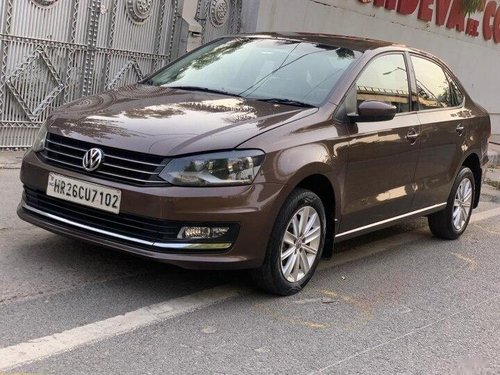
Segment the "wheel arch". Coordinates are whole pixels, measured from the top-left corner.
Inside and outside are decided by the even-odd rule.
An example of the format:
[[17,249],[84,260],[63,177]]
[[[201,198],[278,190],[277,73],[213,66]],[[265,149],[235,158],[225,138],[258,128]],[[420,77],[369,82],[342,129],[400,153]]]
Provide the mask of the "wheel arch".
[[473,205],[473,208],[476,208],[478,205],[481,192],[481,188],[483,176],[483,172],[481,167],[480,158],[476,152],[469,152],[465,157],[461,165],[461,167],[465,166],[471,169],[473,173],[475,182],[475,193]]
[[269,161],[272,166],[273,181],[283,183],[283,188],[276,202],[276,213],[280,210],[287,198],[297,188],[302,188],[310,190],[319,196],[324,206],[327,219],[327,229],[324,256],[328,256],[332,253],[334,235],[338,228],[338,224],[341,216],[341,197],[345,172],[347,167],[346,158],[346,153],[337,150],[331,151],[332,146],[321,141],[307,144],[303,144],[277,152],[271,154]]
[[338,209],[340,206],[338,200],[338,195],[336,192],[335,184],[331,180],[325,173],[317,172],[307,174],[299,174],[289,186],[288,196],[294,189],[303,188],[311,191],[318,195],[324,205],[327,222],[326,223],[326,228],[325,246],[323,252],[323,257],[331,257],[333,250],[333,243],[338,220]]

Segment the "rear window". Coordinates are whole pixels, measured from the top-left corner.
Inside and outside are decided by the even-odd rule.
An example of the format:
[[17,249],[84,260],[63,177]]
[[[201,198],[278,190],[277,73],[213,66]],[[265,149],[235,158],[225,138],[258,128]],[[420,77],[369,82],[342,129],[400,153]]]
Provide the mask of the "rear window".
[[459,88],[458,84],[451,78],[449,74],[447,74],[447,78],[448,78],[450,84],[450,88],[451,92],[450,91],[453,106],[461,106],[465,97]]
[[415,73],[417,85],[419,109],[422,110],[451,107],[456,106],[456,98],[454,98],[455,93],[452,93],[448,79],[445,73],[441,67],[433,62],[427,59],[415,56],[411,57]]

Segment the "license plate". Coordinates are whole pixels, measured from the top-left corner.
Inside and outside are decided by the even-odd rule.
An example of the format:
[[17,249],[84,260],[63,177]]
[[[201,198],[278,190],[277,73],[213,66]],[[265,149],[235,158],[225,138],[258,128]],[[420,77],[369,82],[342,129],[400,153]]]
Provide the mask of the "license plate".
[[86,182],[57,174],[53,173],[49,173],[46,195],[94,208],[114,213],[119,214],[121,198],[121,191],[100,185]]

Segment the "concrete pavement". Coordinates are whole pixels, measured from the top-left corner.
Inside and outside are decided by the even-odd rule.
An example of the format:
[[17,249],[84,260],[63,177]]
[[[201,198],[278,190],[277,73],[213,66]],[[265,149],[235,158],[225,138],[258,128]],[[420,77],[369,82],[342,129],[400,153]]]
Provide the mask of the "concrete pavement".
[[289,298],[277,298],[259,293],[237,272],[194,272],[138,259],[57,236],[20,221],[14,212],[22,190],[17,173],[24,152],[0,152],[0,180],[2,184],[0,233],[0,370],[52,373],[203,373],[207,372],[236,373],[286,372],[291,373],[383,373],[394,372],[423,373],[500,371],[500,364],[495,353],[500,350],[498,317],[500,289],[497,247],[500,224],[499,164],[500,137],[492,137],[489,156],[493,163],[488,170],[480,211],[463,238],[453,242],[438,241],[430,236],[423,219],[338,244],[336,257],[321,263],[315,278],[304,292]]
[[21,164],[23,155],[24,155],[25,151],[0,151],[0,169],[19,169]]
[[287,298],[276,298],[253,290],[242,273],[188,271],[143,260],[57,236],[19,221],[14,213],[21,191],[17,170],[2,169],[0,173],[2,183],[0,233],[0,373],[106,374],[113,373],[147,374],[210,373],[354,373],[359,374],[414,373],[500,373],[500,314],[500,287],[498,245],[500,230],[500,191],[485,185],[480,205],[465,235],[456,241],[443,241],[432,238],[424,218],[338,244],[333,260],[321,262],[318,272],[303,293]]

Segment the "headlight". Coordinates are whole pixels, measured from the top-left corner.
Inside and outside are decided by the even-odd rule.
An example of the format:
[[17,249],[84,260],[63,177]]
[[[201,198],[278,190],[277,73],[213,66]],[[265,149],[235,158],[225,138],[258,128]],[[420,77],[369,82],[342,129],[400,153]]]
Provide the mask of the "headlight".
[[173,185],[182,186],[223,186],[251,184],[259,171],[264,158],[264,153],[259,150],[243,150],[239,151],[225,152],[197,155],[175,159],[170,162],[159,175],[160,177]]
[[47,128],[45,124],[43,124],[39,130],[34,142],[32,146],[32,150],[35,152],[39,152],[44,150],[45,146],[45,142],[47,134]]

